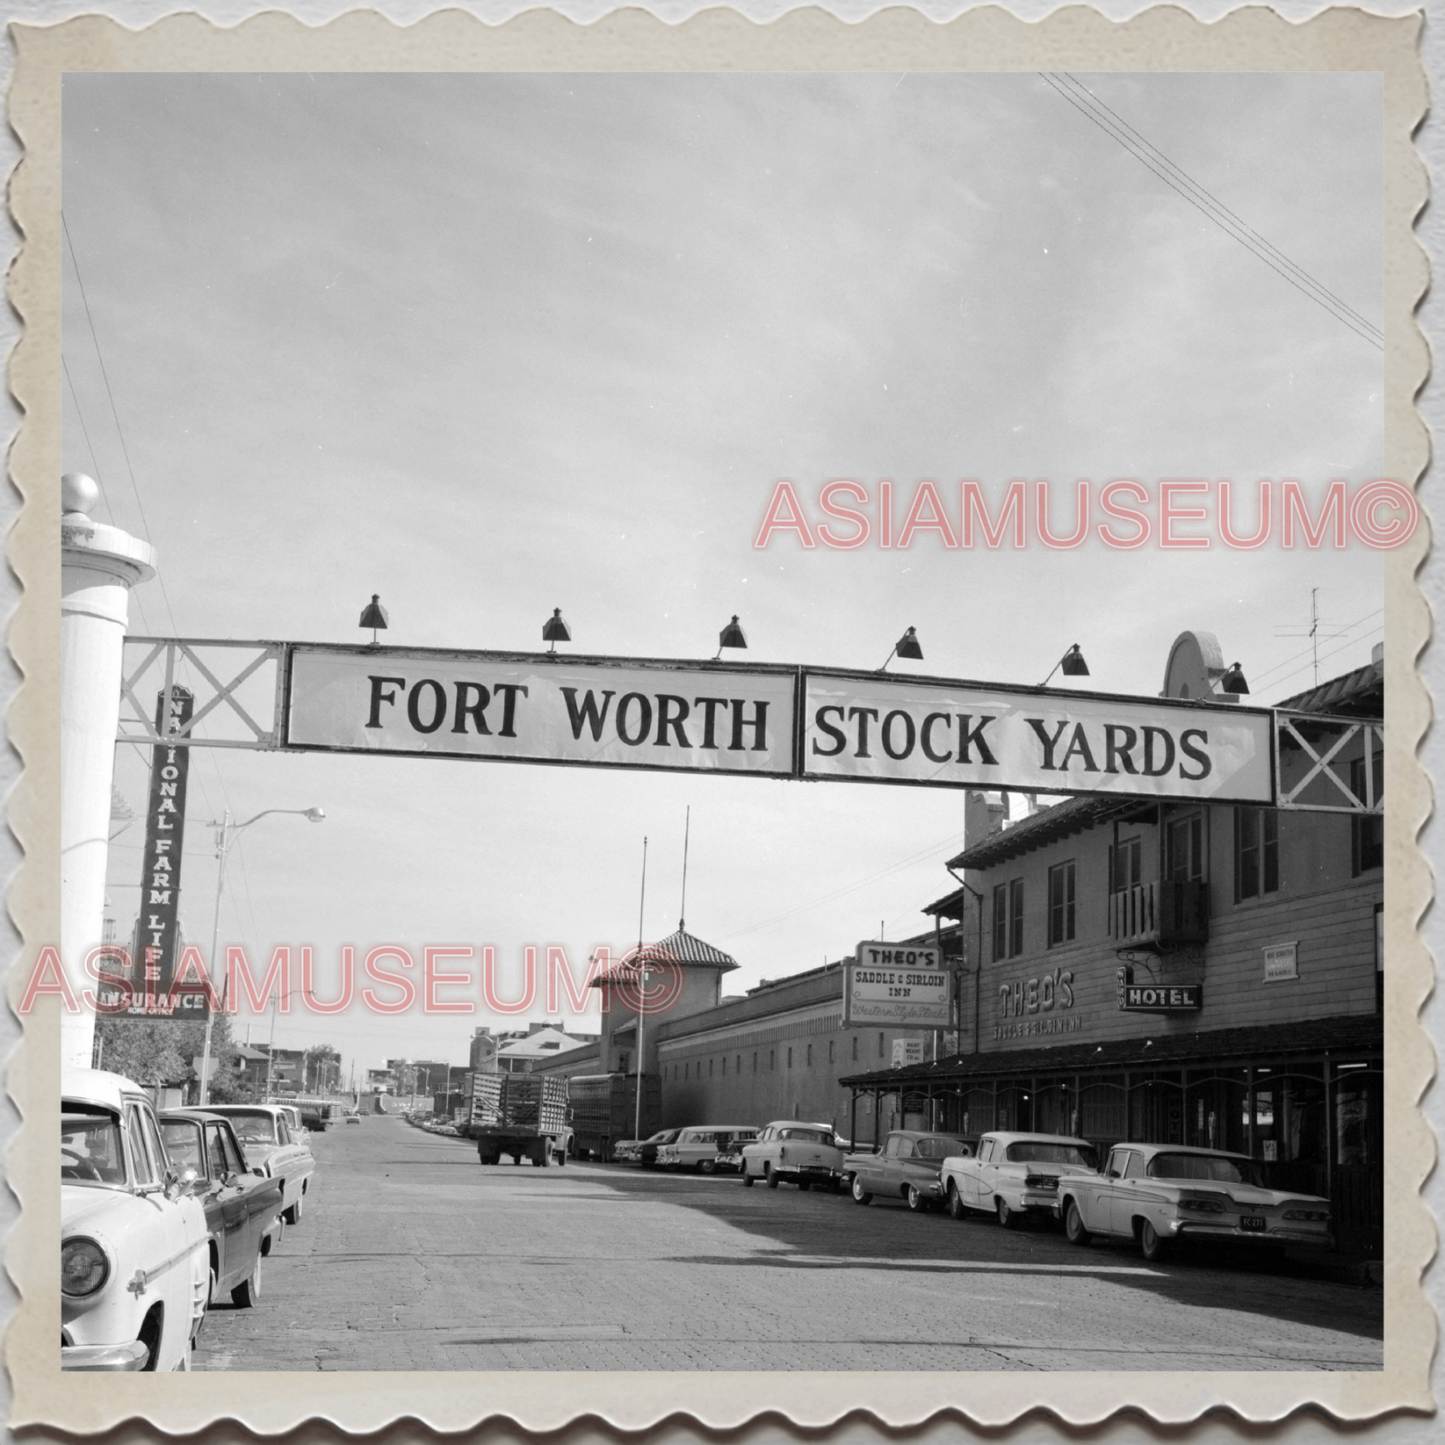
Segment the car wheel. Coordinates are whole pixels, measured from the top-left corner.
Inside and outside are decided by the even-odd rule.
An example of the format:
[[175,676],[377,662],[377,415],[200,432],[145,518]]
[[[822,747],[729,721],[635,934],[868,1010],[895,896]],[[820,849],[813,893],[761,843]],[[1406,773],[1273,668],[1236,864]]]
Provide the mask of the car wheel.
[[954,1181],[950,1180],[948,1187],[947,1205],[948,1213],[953,1220],[960,1221],[965,1217],[966,1209]]
[[771,1169],[770,1164],[765,1163],[764,1168],[764,1180],[767,1186],[772,1189],[776,1189],[780,1183],[777,1174]]
[[261,1274],[262,1264],[259,1250],[253,1262],[253,1267],[249,1277],[233,1288],[231,1295],[233,1303],[239,1308],[251,1308],[259,1301],[261,1290]]
[[283,1211],[283,1219],[288,1223],[294,1226],[301,1222],[304,1211],[304,1195],[298,1194],[294,1202],[287,1210]]
[[873,1196],[863,1186],[860,1176],[856,1174],[852,1177],[850,1190],[853,1200],[860,1205],[867,1205],[871,1203]]
[[714,1173],[716,1168],[715,1161],[709,1160],[704,1160],[700,1165],[700,1172],[704,1174],[710,1175]]
[[1085,1226],[1077,1202],[1071,1199],[1066,1206],[1065,1217],[1065,1233],[1070,1243],[1079,1246],[1087,1246],[1091,1238],[1090,1233]]
[[1012,1229],[1017,1224],[1017,1215],[1002,1196],[996,1196],[995,1204],[997,1220],[1000,1226],[1005,1229]]
[[927,1201],[916,1186],[911,1185],[907,1187],[906,1202],[909,1210],[916,1213],[924,1212],[927,1206]]
[[755,1181],[753,1176],[747,1172],[745,1167],[742,1176],[742,1180],[744,1187],[753,1187]]
[[1168,1245],[1158,1234],[1151,1223],[1146,1219],[1141,1222],[1139,1241],[1144,1258],[1151,1263],[1162,1261],[1168,1255]]
[[567,1159],[567,1149],[564,1147],[556,1153],[554,1161],[559,1167],[565,1166]]

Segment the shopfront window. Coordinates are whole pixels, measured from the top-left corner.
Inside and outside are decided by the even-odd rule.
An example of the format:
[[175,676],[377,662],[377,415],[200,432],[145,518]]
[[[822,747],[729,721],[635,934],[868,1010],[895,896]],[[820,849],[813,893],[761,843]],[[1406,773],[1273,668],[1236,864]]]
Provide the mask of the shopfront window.
[[1325,1099],[1322,1066],[1294,1066],[1290,1071],[1264,1067],[1256,1068],[1254,1103],[1254,1157],[1262,1163],[1271,1187],[1328,1195]]
[[1224,1069],[1191,1070],[1187,1077],[1185,1108],[1186,1136],[1183,1142],[1192,1146],[1227,1150],[1244,1153],[1250,1152],[1247,1124],[1248,1076],[1246,1069]]
[[1079,1105],[1070,1080],[1039,1080],[1034,1101],[1033,1129],[1037,1132],[1073,1136],[1078,1134]]
[[1129,1111],[1130,1121],[1128,1137],[1138,1142],[1184,1144],[1184,1094],[1181,1075],[1177,1072],[1161,1072],[1145,1077],[1136,1076],[1132,1082]]
[[1081,1137],[1108,1144],[1126,1137],[1126,1097],[1124,1076],[1119,1075],[1088,1080],[1082,1084],[1080,1094],[1080,1123],[1078,1132]]

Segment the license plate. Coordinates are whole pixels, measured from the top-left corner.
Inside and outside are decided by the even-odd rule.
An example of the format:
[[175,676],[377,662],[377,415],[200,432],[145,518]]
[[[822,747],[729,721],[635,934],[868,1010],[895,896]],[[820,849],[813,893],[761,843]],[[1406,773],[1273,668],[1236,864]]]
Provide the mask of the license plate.
[[1241,1230],[1263,1232],[1267,1230],[1267,1221],[1265,1217],[1257,1216],[1241,1216],[1240,1221]]

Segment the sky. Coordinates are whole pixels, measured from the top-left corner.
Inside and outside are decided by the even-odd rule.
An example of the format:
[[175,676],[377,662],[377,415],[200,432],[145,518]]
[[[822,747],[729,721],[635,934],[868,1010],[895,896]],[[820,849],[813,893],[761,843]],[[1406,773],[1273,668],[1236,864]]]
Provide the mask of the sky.
[[[1037,75],[68,75],[64,83],[64,467],[100,480],[96,514],[155,545],[160,575],[132,594],[131,631],[139,635],[361,643],[359,611],[379,592],[392,645],[540,651],[541,623],[560,606],[580,654],[703,659],[734,612],[748,633],[747,661],[876,669],[906,626],[916,626],[925,657],[896,671],[1034,684],[1078,641],[1099,691],[1157,694],[1170,644],[1186,628],[1212,631],[1266,704],[1309,686],[1312,592],[1319,608],[1321,678],[1364,664],[1383,633],[1380,555],[1362,550],[1140,551],[948,550],[926,535],[905,551],[752,544],[774,485],[892,479],[905,504],[917,483],[1050,478],[1066,529],[1077,478],[1204,478],[1368,481],[1383,467],[1382,354],[1191,206]],[[312,945],[328,982],[344,945],[493,945],[512,993],[526,944],[565,947],[579,978],[595,945],[636,943],[646,837],[645,938],[678,925],[688,809],[687,927],[739,959],[728,993],[844,956],[861,940],[921,932],[964,836],[959,792],[439,761],[197,749],[188,808],[181,914],[189,937],[208,945],[217,893],[213,819],[321,805],[324,823],[277,813],[242,831],[231,850],[219,930],[260,964],[277,944]],[[1381,90],[1372,75],[1106,75],[1077,79],[1243,221],[1370,321],[1381,323]],[[333,1043],[359,1070],[399,1055],[460,1060],[484,1014],[383,1019],[357,1009],[343,1018],[279,1017],[278,1044]],[[112,843],[107,894],[122,934],[136,912],[143,825],[135,822]],[[149,757],[122,744],[115,785],[137,814],[144,808]],[[241,1014],[238,1032],[268,1038],[272,1021]]]

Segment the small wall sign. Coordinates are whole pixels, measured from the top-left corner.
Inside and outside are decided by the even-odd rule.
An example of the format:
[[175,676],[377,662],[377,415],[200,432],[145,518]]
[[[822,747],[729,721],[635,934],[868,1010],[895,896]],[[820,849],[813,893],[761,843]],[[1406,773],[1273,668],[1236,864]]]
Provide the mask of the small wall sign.
[[1297,955],[1297,942],[1288,943],[1264,948],[1264,981],[1268,982],[1298,978]]
[[892,1063],[895,1068],[921,1064],[924,1060],[924,1045],[921,1039],[900,1039],[892,1041]]

